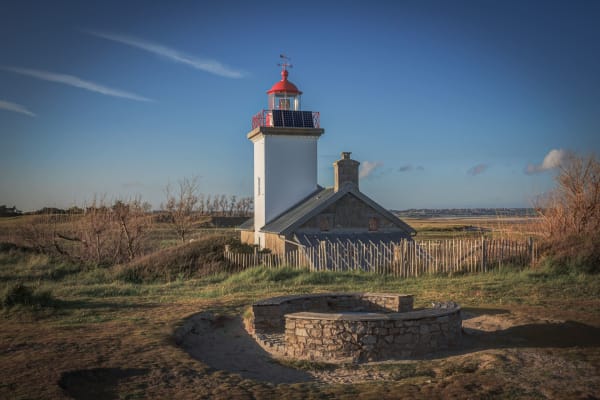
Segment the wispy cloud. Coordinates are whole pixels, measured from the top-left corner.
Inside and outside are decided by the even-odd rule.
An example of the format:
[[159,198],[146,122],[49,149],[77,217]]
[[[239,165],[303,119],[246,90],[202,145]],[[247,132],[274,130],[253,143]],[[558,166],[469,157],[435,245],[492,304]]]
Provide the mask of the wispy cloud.
[[59,83],[110,96],[129,99],[139,101],[151,102],[152,100],[142,96],[121,90],[107,87],[93,82],[84,80],[78,77],[72,75],[62,74],[39,70],[15,67],[3,66],[0,69],[28,76],[47,81]]
[[366,178],[370,176],[379,168],[383,166],[383,162],[377,161],[373,162],[367,161],[363,161],[360,166],[359,177],[362,178]]
[[490,165],[481,163],[472,167],[467,170],[467,174],[474,176],[481,174],[486,171],[489,167],[489,166]]
[[118,34],[94,31],[84,31],[84,32],[97,37],[109,40],[147,51],[175,62],[187,65],[193,68],[228,78],[241,78],[245,75],[242,71],[234,69],[225,65],[218,61],[209,59],[200,58],[186,54],[172,48],[166,46],[130,36]]
[[416,167],[411,164],[405,164],[398,168],[398,172],[409,172],[414,170],[419,171],[423,171],[425,167],[421,166],[416,166]]
[[36,115],[25,107],[21,105],[11,102],[3,100],[0,100],[0,109],[6,110],[23,114],[27,115],[31,117],[35,117]]
[[538,173],[558,167],[559,167],[566,157],[568,153],[566,150],[560,149],[553,149],[545,156],[542,163],[538,165],[529,164],[526,168],[525,171],[526,174],[533,174]]

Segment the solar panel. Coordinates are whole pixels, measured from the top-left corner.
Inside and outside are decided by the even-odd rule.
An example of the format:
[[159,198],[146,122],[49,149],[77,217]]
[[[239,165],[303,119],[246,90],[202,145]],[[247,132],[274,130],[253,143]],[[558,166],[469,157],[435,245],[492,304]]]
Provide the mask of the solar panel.
[[284,126],[283,123],[283,116],[281,110],[273,110],[273,126],[277,127],[281,127]]
[[293,112],[293,111],[286,110],[282,110],[283,118],[283,122],[285,127],[296,127],[296,125],[294,125]]
[[310,111],[302,111],[303,123],[303,127],[312,128],[314,127],[313,118],[313,113]]
[[272,110],[273,120],[273,127],[297,127],[314,128],[313,116],[311,111],[302,111],[280,110]]

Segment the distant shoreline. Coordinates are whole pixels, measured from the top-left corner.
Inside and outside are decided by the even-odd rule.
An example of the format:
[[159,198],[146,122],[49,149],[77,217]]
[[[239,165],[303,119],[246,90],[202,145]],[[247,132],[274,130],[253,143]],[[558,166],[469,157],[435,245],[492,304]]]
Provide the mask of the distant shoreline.
[[537,216],[535,209],[531,208],[462,208],[460,209],[419,209],[393,210],[390,211],[399,217],[408,218],[456,218],[499,217],[533,217]]

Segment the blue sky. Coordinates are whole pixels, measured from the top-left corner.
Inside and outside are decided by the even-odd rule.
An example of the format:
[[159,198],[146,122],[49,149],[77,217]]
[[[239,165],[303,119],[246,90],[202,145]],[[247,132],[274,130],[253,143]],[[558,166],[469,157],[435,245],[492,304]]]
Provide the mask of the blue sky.
[[300,2],[102,1],[1,1],[0,19],[0,169],[0,203],[30,211],[45,206],[82,205],[96,194],[112,199],[140,195],[157,208],[164,199],[164,186],[184,177],[199,176],[202,193],[252,195],[252,145],[246,138],[254,114],[266,106],[266,92],[279,78],[279,53],[289,54],[294,65],[289,77],[303,92],[303,109],[321,112],[321,125],[327,131],[319,143],[319,182],[326,187],[333,182],[331,163],[345,150],[362,163],[361,189],[388,208],[529,207],[534,196],[552,188],[553,168],[567,149],[584,154],[600,149],[600,1],[426,1]]

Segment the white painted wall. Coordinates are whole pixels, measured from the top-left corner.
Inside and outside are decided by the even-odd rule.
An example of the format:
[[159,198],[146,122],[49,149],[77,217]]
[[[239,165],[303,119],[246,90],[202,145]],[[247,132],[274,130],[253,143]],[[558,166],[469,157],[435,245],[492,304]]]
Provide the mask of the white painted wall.
[[[317,136],[265,135],[254,141],[254,178],[255,220],[255,243],[264,246],[264,235],[257,231],[266,224],[315,191],[317,187]],[[260,192],[258,187],[260,178]]]
[[265,177],[265,137],[263,136],[254,141],[254,216],[255,244],[260,244],[262,249],[265,243],[264,234],[260,233],[259,229],[265,225],[265,197],[264,193]]

